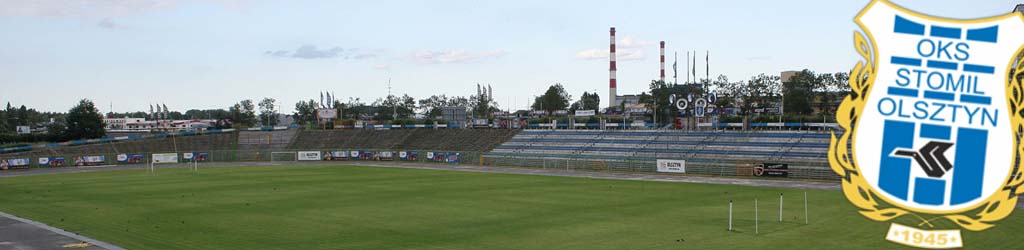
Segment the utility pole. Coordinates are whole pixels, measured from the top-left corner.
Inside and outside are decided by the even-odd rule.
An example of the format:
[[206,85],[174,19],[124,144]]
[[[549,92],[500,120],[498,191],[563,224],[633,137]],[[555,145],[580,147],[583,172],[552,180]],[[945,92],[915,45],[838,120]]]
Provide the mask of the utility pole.
[[[389,76],[387,82],[388,96],[385,98],[390,98],[392,94],[391,91],[391,79]],[[397,119],[397,102],[392,104],[393,106],[393,120],[396,119]]]

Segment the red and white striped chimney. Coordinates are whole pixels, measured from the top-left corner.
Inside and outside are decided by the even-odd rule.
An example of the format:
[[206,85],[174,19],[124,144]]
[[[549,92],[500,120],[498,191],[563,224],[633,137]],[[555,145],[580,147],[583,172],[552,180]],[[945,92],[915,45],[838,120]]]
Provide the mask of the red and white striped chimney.
[[660,40],[660,81],[664,82],[665,80],[665,42]]
[[615,28],[611,26],[610,31],[610,50],[609,57],[610,61],[609,78],[609,107],[614,107],[618,106],[616,100],[617,93],[616,88],[616,75],[617,67],[616,69],[615,42]]

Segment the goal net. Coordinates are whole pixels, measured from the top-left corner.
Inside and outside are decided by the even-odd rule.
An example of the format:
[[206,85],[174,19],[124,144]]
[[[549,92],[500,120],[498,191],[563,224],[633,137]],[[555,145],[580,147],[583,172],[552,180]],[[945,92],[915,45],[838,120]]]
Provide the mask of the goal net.
[[296,161],[297,159],[297,153],[295,152],[271,152],[270,156],[271,160],[271,162],[282,161]]

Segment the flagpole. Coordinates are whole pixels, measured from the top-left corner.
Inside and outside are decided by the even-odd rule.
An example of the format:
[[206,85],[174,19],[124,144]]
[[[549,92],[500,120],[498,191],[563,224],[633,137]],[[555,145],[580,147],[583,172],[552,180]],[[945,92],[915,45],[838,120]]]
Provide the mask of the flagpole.
[[686,61],[687,65],[686,72],[687,78],[686,82],[689,83],[690,81],[690,71],[689,73],[690,66],[690,51],[687,51],[687,56]]
[[673,77],[674,81],[673,82],[673,86],[679,85],[678,84],[677,67],[678,55],[677,51],[674,51],[673,71]]

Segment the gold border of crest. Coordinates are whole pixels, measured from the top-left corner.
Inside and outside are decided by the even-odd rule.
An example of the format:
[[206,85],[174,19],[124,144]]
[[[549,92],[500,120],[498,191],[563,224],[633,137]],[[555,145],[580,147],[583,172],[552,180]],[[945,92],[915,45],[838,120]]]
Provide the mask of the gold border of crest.
[[[1014,159],[1024,154],[1024,147],[1020,144],[1024,133],[1024,93],[1019,78],[1024,77],[1024,60],[1015,60],[1008,63],[1008,69],[1014,69],[1007,73],[1006,93],[1011,127],[1013,131],[1015,151],[1008,163],[1012,165],[1010,176],[998,191],[979,204],[960,211],[945,212],[920,210],[889,203],[872,188],[860,173],[855,158],[853,137],[858,119],[863,111],[876,76],[877,67],[874,40],[865,38],[865,34],[871,36],[862,25],[863,32],[854,31],[854,44],[857,52],[862,58],[851,71],[850,78],[851,93],[843,101],[836,111],[836,121],[846,131],[839,137],[832,133],[828,158],[831,169],[842,177],[842,190],[848,200],[860,209],[860,213],[870,219],[877,221],[888,221],[904,216],[911,216],[922,221],[920,225],[930,225],[932,220],[944,218],[967,230],[980,231],[993,227],[995,222],[1005,218],[1011,214],[1016,206],[1018,195],[1024,194],[1024,189],[1018,189],[1024,182],[1024,170]],[[885,1],[877,0],[870,4],[882,2],[916,15],[920,15]],[[1016,58],[1020,58],[1024,50],[1018,50]]]

